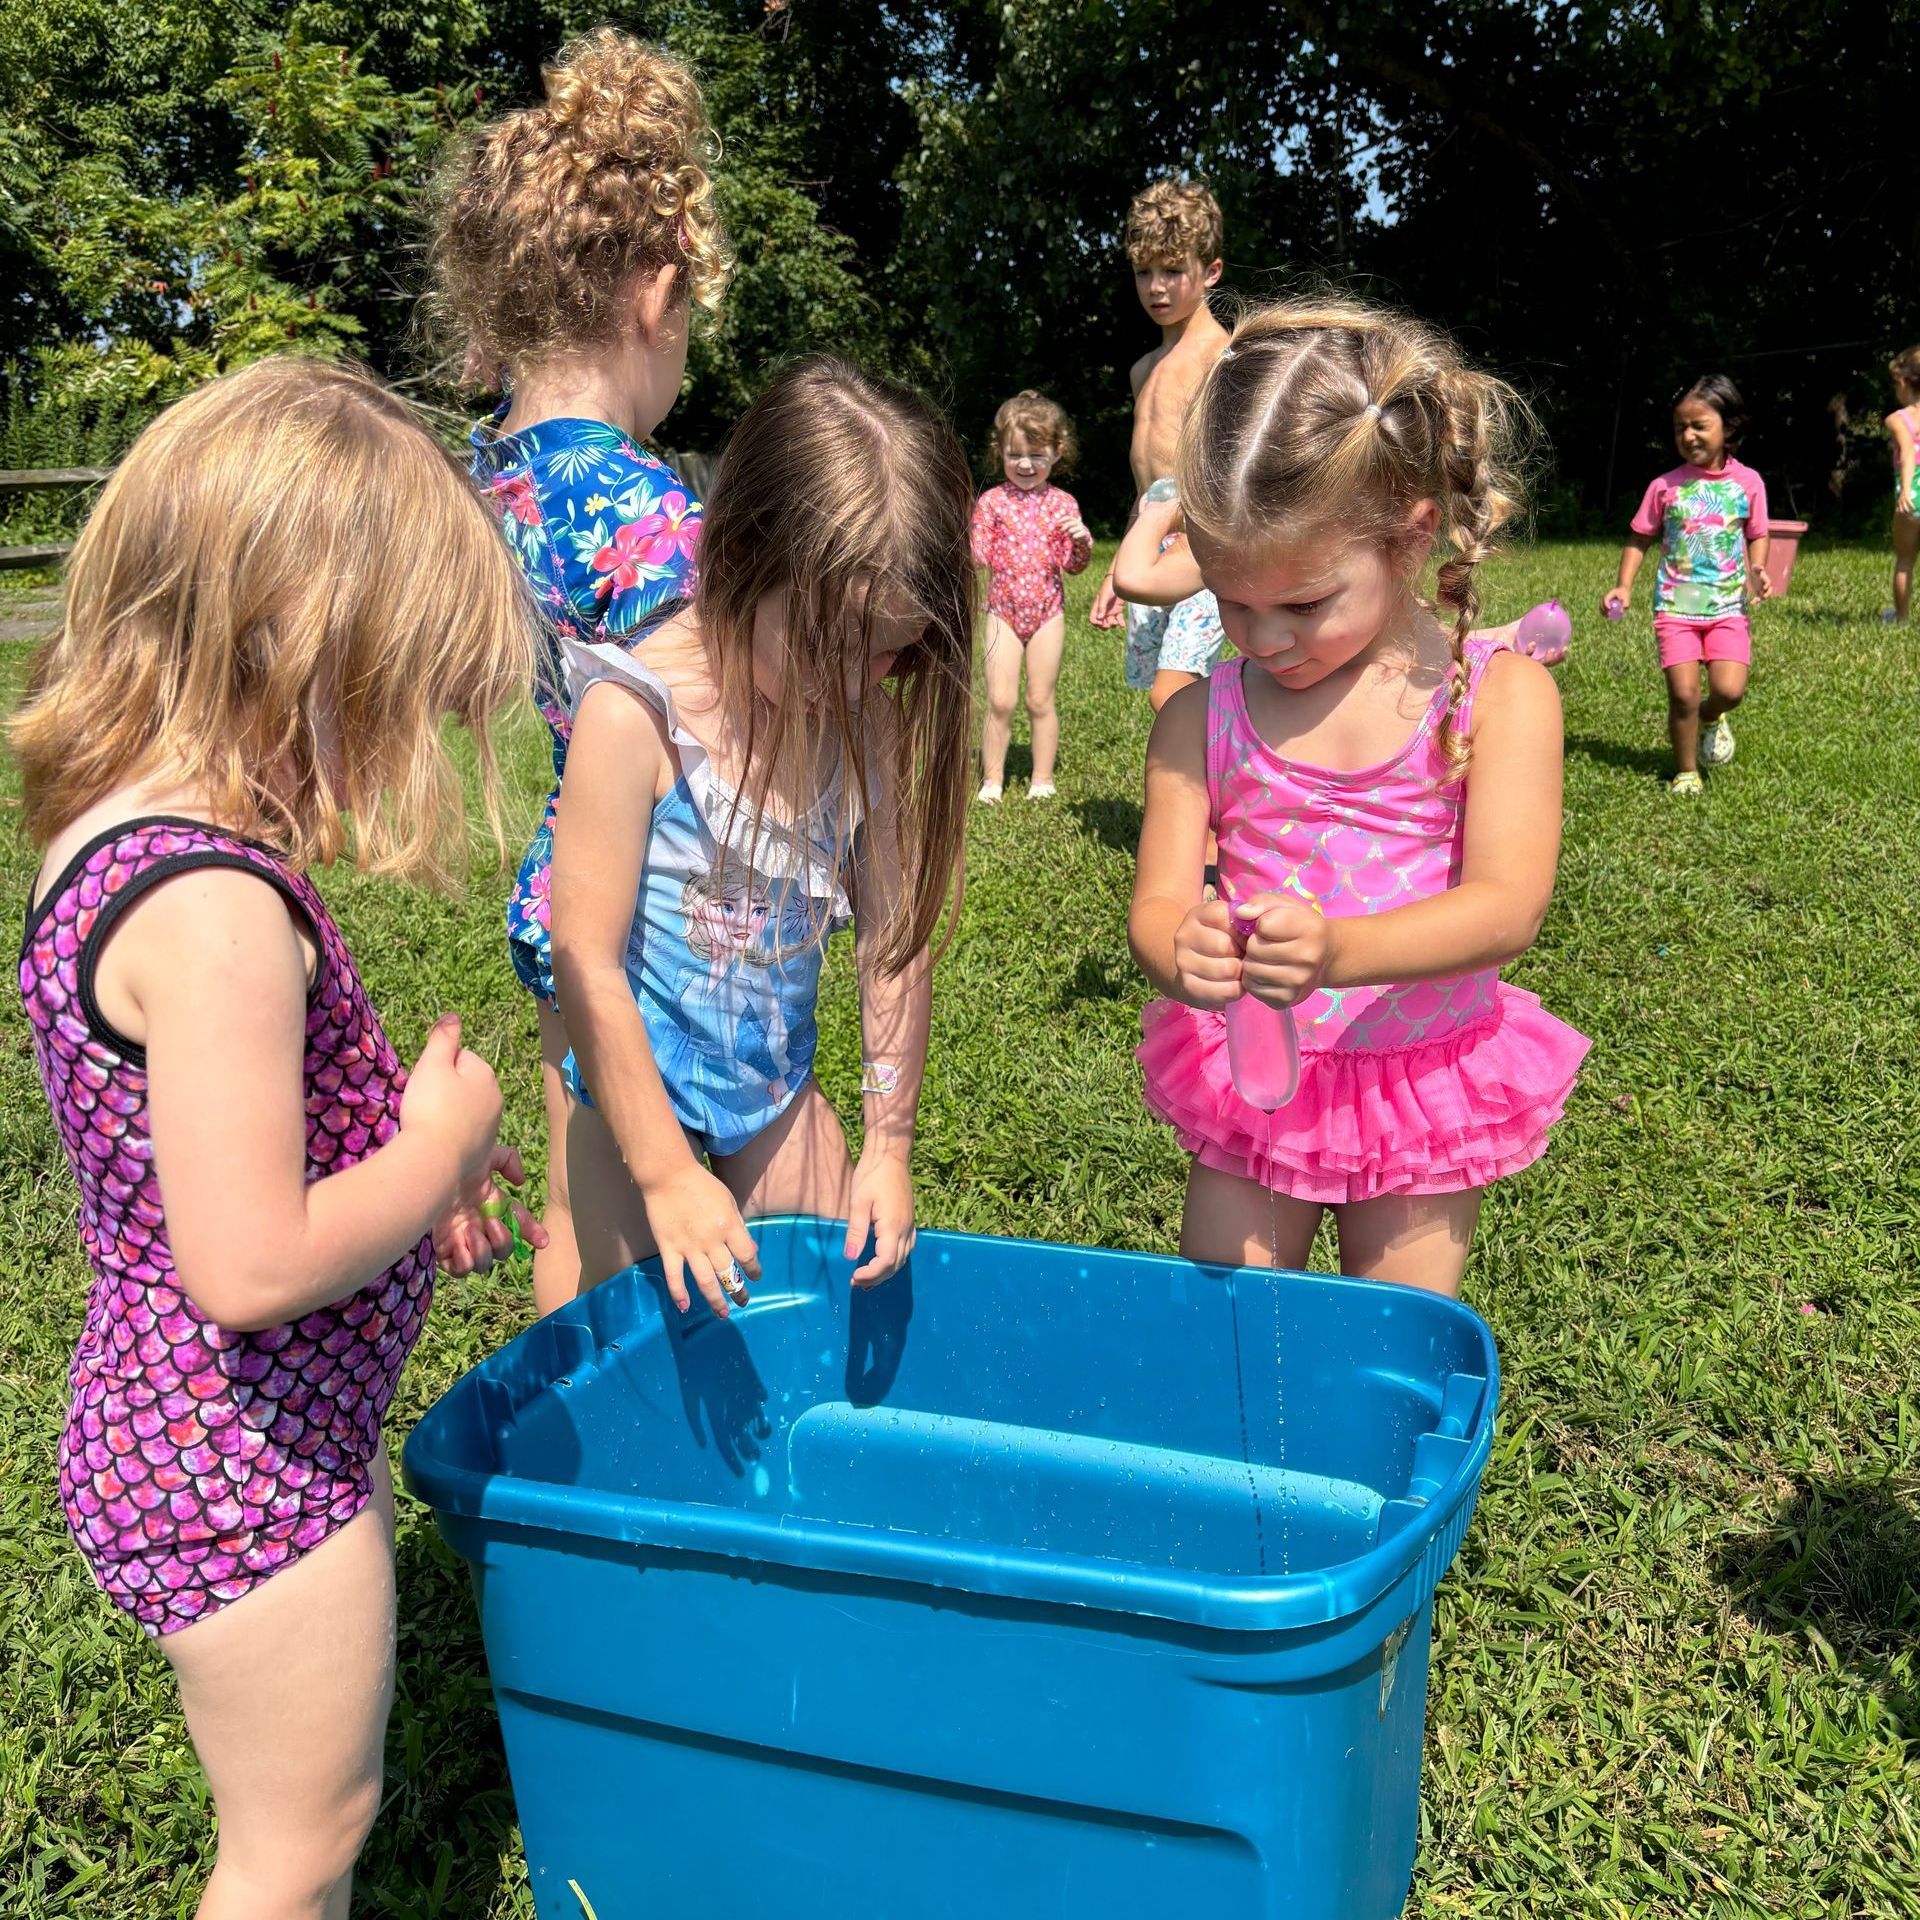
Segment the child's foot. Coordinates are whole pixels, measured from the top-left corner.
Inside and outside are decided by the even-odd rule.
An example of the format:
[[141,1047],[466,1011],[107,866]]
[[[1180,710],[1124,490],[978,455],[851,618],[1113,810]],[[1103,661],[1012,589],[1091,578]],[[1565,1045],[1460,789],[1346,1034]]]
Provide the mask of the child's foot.
[[1904,618],[1895,608],[1886,608],[1881,612],[1880,619],[1883,624],[1905,624]]
[[1670,782],[1669,789],[1670,793],[1676,796],[1698,796],[1704,794],[1704,783],[1698,771],[1684,771],[1675,775]]
[[1001,783],[988,781],[982,784],[978,792],[977,798],[980,803],[988,805],[998,804],[1002,800],[1003,790]]
[[1033,782],[1028,789],[1028,796],[1030,800],[1038,801],[1049,800],[1056,797],[1056,789],[1053,781]]
[[1735,740],[1727,717],[1723,714],[1705,730],[1700,743],[1700,757],[1703,765],[1710,768],[1726,765],[1735,758]]

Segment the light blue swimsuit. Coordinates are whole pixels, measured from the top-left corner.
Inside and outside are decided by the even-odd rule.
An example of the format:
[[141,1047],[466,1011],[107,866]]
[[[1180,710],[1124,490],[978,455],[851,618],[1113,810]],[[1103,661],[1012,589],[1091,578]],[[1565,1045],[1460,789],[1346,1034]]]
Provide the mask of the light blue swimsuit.
[[[850,907],[834,863],[838,794],[827,794],[807,836],[751,819],[750,805],[715,775],[705,749],[681,724],[671,692],[641,658],[609,643],[564,642],[570,701],[574,708],[593,680],[616,679],[661,712],[680,761],[681,777],[654,809],[624,966],[675,1115],[708,1154],[736,1153],[778,1116],[808,1079],[817,1047],[816,1004],[826,931],[847,925]],[[564,1069],[568,1086],[583,1103],[592,1104],[573,1054]]]

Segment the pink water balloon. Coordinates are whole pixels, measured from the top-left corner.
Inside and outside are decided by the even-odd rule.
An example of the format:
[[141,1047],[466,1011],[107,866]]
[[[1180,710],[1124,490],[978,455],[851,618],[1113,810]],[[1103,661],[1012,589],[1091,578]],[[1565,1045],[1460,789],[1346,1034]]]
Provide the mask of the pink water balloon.
[[1571,618],[1564,606],[1555,598],[1531,608],[1518,622],[1515,635],[1515,649],[1546,665],[1555,665],[1567,656],[1572,632]]
[[[1299,1085],[1300,1057],[1296,1026],[1290,1009],[1275,1007],[1245,991],[1224,1010],[1230,1074],[1236,1091],[1248,1104],[1271,1113],[1292,1099]],[[1260,918],[1260,907],[1235,903],[1231,911],[1242,943]]]

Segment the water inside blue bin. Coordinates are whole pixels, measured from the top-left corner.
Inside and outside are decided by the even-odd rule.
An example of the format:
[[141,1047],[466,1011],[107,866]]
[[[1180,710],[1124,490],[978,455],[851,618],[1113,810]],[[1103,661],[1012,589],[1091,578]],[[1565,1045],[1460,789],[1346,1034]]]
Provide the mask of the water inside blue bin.
[[1445,1362],[1431,1332],[1397,1343],[1394,1289],[1304,1287],[1285,1276],[1215,1274],[1158,1259],[1040,1247],[941,1236],[937,1275],[924,1275],[925,1255],[882,1289],[853,1291],[827,1235],[803,1229],[762,1235],[768,1271],[750,1306],[727,1322],[673,1311],[655,1274],[624,1277],[625,1303],[498,1435],[496,1469],[517,1479],[845,1527],[1206,1574],[1305,1573],[1353,1559],[1380,1540],[1383,1509],[1413,1487],[1420,1436],[1441,1429]]

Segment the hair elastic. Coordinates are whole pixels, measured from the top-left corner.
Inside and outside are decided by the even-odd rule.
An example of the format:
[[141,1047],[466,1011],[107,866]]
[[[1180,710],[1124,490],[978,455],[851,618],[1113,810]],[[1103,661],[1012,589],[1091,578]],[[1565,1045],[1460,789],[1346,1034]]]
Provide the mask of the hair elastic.
[[1364,409],[1365,417],[1377,421],[1382,415],[1382,407],[1377,403],[1370,401]]

